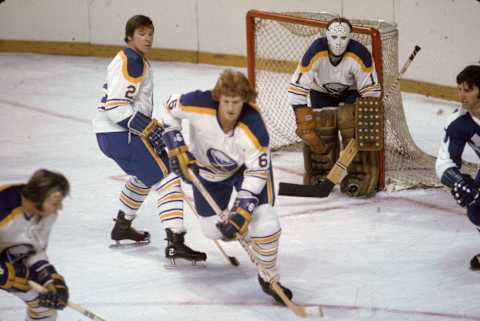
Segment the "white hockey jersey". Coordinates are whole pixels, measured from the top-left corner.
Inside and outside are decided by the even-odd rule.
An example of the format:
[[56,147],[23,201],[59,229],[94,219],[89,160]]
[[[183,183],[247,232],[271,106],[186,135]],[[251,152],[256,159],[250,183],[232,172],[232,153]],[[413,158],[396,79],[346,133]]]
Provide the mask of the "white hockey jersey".
[[139,111],[151,118],[153,110],[153,74],[148,60],[130,48],[125,48],[116,55],[107,68],[106,82],[103,86],[104,95],[101,100],[101,104],[97,108],[97,112],[93,122],[93,128],[95,133],[108,132],[113,132],[128,131],[117,123],[124,120],[132,115],[135,111]]
[[270,159],[269,138],[267,130],[259,112],[251,104],[245,104],[237,124],[232,133],[226,134],[221,127],[217,117],[218,103],[213,100],[210,91],[196,91],[179,96],[171,96],[166,104],[166,110],[163,114],[162,119],[165,125],[174,127],[181,128],[181,120],[188,120],[190,138],[189,147],[190,151],[197,159],[200,170],[200,175],[207,180],[216,182],[225,180],[233,175],[244,166],[243,179],[241,188],[255,194],[259,194],[265,186],[270,175],[271,166]]
[[328,54],[328,47],[327,38],[323,37],[318,39],[313,42],[304,55],[292,77],[288,90],[289,101],[292,106],[301,105],[307,105],[309,93],[311,89],[334,96],[339,96],[347,90],[356,90],[362,96],[380,97],[381,93],[381,86],[378,81],[374,63],[370,53],[362,44],[352,39],[349,43],[341,61],[335,67],[330,61]]
[[24,185],[0,185],[0,253],[7,248],[17,245],[26,244],[33,246],[35,253],[28,257],[27,263],[30,265],[40,260],[48,260],[46,249],[48,245],[48,241],[52,226],[57,218],[56,214],[49,215],[44,217],[30,215],[24,211],[21,205],[21,192]]

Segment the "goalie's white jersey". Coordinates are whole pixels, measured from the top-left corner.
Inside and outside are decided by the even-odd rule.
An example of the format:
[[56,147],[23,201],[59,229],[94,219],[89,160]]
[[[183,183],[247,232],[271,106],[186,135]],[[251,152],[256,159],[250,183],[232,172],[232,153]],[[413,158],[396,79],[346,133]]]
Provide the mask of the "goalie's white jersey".
[[[18,245],[27,244],[32,246],[35,252],[33,255],[29,256],[28,261],[31,264],[40,260],[48,260],[46,249],[48,245],[48,241],[52,226],[57,218],[56,214],[49,215],[43,217],[30,215],[26,213],[21,205],[21,192],[24,185],[21,184],[17,185],[0,185],[0,253],[4,250],[13,246]],[[22,247],[18,247],[17,252],[21,251]]]
[[117,123],[131,116],[135,111],[139,111],[151,118],[153,110],[153,74],[148,60],[130,48],[123,48],[114,58],[108,66],[106,80],[103,86],[104,95],[101,100],[101,104],[97,108],[97,112],[93,122],[93,128],[95,133],[108,132],[113,132],[128,131]]
[[367,96],[380,97],[381,93],[381,87],[378,81],[376,72],[374,62],[368,49],[358,42],[352,39],[349,43],[341,61],[337,65],[333,65],[330,61],[328,53],[328,44],[326,38],[319,38],[313,42],[304,55],[292,77],[288,90],[289,101],[291,105],[307,105],[310,89],[333,96],[341,96],[346,90],[355,90],[362,96]]
[[259,195],[270,176],[271,165],[270,160],[269,138],[267,130],[258,110],[250,104],[244,104],[242,113],[233,131],[226,135],[219,123],[217,113],[219,103],[213,100],[210,91],[196,91],[179,96],[171,96],[166,104],[166,109],[162,116],[162,120],[166,126],[181,128],[181,120],[188,120],[190,137],[189,150],[197,159],[200,169],[200,175],[207,180],[216,182],[225,180],[243,169],[243,181],[240,188]]

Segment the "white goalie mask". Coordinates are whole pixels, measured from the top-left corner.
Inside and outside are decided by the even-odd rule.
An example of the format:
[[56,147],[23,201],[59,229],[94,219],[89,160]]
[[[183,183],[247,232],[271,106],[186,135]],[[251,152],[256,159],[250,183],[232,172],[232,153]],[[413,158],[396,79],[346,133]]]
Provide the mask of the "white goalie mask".
[[351,31],[350,27],[347,23],[343,22],[334,22],[327,28],[326,34],[328,45],[330,52],[335,56],[341,56],[345,51],[347,47],[351,37],[350,35]]

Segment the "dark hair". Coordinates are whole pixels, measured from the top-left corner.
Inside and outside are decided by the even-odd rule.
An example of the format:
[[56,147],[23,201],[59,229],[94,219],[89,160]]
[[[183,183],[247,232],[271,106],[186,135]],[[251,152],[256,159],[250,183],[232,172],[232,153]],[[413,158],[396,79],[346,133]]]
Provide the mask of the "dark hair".
[[256,98],[257,94],[254,88],[252,87],[247,78],[244,74],[240,72],[228,69],[223,71],[218,79],[214,88],[212,91],[212,96],[214,100],[219,101],[221,96],[239,96],[246,102],[254,102]]
[[40,169],[35,171],[27,183],[22,191],[22,196],[29,200],[33,202],[38,209],[41,209],[43,203],[50,193],[56,191],[60,191],[64,197],[68,195],[70,191],[70,186],[68,181],[65,176],[59,173],[54,172],[44,169]]
[[135,15],[128,20],[125,27],[125,36],[124,40],[127,44],[128,42],[128,37],[134,38],[133,37],[134,31],[139,28],[142,27],[146,27],[150,28],[154,30],[153,22],[152,21],[149,17],[142,15]]
[[336,17],[328,22],[326,29],[327,29],[331,26],[330,25],[336,22],[339,23],[344,23],[348,25],[350,29],[350,31],[351,33],[353,28],[351,22],[347,19],[343,17]]
[[465,83],[471,88],[475,86],[480,89],[480,65],[470,65],[465,68],[457,75],[456,80],[457,84],[459,85],[463,83]]

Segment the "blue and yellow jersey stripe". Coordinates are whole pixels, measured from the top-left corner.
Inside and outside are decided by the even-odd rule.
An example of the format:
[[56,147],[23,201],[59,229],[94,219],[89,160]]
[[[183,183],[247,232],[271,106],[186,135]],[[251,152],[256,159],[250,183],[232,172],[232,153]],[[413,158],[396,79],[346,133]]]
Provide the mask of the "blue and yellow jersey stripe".
[[[304,55],[300,63],[299,68],[302,73],[309,72],[315,64],[319,59],[328,57],[328,43],[326,37],[322,37],[314,41],[308,49]],[[370,53],[366,47],[359,42],[353,39],[351,39],[348,45],[343,57],[352,59],[359,65],[361,70],[366,73],[372,72],[373,68],[372,58]]]
[[122,61],[122,73],[125,79],[132,83],[136,84],[141,82],[144,80],[148,65],[143,57],[138,54],[137,52],[130,48],[125,48],[119,52],[120,57]]
[[[246,103],[241,114],[237,125],[246,135],[251,142],[255,145],[258,150],[267,150],[269,143],[269,138],[267,130],[257,106],[253,103]],[[182,95],[179,100],[180,103],[178,107],[182,112],[202,114],[217,117],[219,103],[213,99],[211,91],[199,91],[199,90]]]
[[11,184],[9,185],[0,185],[0,227],[6,224],[11,221],[14,217],[23,212],[23,208],[21,206],[21,194],[25,184]]

